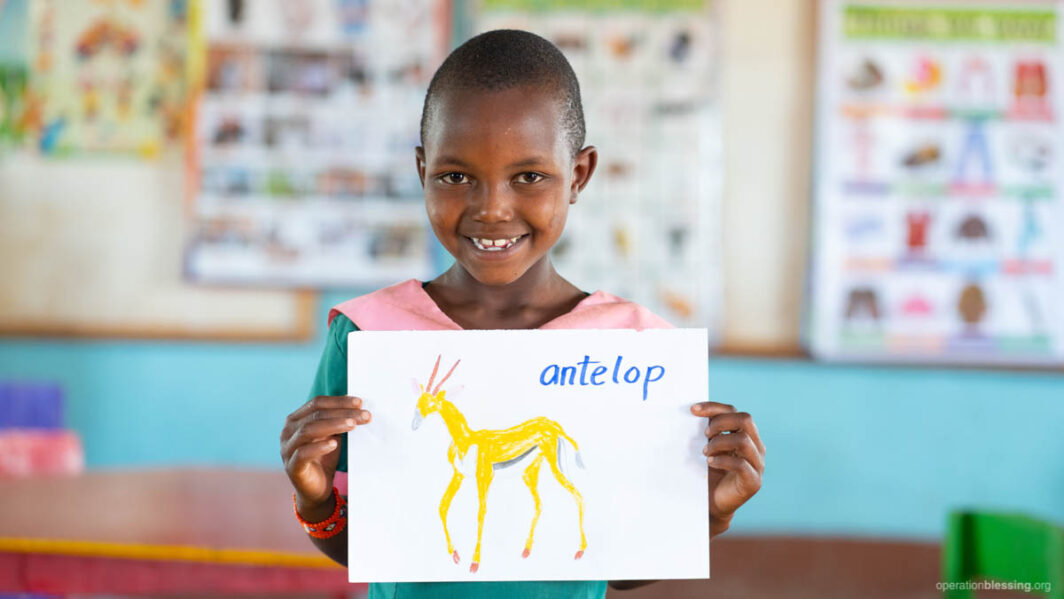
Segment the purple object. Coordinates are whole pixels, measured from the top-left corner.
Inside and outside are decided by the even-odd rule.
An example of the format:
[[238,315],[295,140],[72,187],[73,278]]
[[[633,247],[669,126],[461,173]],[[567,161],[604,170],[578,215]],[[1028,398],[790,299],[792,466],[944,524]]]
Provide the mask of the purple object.
[[63,390],[58,384],[50,383],[6,381],[0,383],[0,429],[25,428],[38,429],[63,429]]

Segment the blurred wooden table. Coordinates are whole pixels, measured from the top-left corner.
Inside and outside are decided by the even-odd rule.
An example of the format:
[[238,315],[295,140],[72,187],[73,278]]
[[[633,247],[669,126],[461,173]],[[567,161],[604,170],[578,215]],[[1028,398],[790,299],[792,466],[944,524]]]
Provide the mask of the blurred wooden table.
[[319,553],[306,536],[292,514],[291,489],[283,472],[223,470],[147,470],[137,471],[94,472],[76,476],[0,480],[0,591],[155,595],[190,593],[351,593],[365,589],[347,582],[347,571]]
[[[738,536],[727,533],[711,543],[711,580],[664,581],[629,591],[610,591],[606,599],[713,599],[717,598],[768,599],[942,599],[942,593],[934,587],[940,579],[939,544],[892,540],[777,536]],[[987,598],[1001,596],[985,594]]]
[[[95,472],[75,477],[0,479],[0,591],[161,596],[246,594],[335,595],[365,592],[365,586],[348,584],[346,571],[317,552],[292,516],[291,490],[282,472],[209,470]],[[939,578],[939,548],[937,544],[880,540],[785,537],[744,537],[727,534],[712,543],[712,580],[662,582],[633,591],[610,592],[611,599],[725,598],[892,599],[937,599],[942,594],[934,588]]]

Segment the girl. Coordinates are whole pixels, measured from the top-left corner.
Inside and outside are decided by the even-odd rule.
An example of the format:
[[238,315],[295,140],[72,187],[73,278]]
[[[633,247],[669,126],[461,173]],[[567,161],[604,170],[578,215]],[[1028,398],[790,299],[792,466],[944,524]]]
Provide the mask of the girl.
[[[347,561],[347,533],[343,499],[333,487],[334,472],[346,463],[344,434],[372,421],[359,398],[347,396],[345,339],[352,330],[591,328],[650,328],[670,326],[642,307],[602,292],[586,293],[556,273],[548,253],[562,233],[568,210],[595,172],[598,151],[592,146],[584,147],[584,121],[577,80],[565,57],[549,42],[528,32],[501,30],[476,36],[454,51],[434,74],[425,99],[416,164],[424,190],[427,212],[435,235],[457,262],[445,273],[430,282],[408,281],[341,304],[331,310],[328,342],[311,392],[312,399],[289,415],[281,435],[281,454],[294,489],[297,515],[322,551],[343,566]],[[751,416],[725,404],[702,402],[692,405],[692,415],[709,419],[704,450],[710,470],[711,537],[726,531],[734,511],[760,489],[765,450]],[[371,584],[370,597],[604,597],[606,582],[570,581],[566,582]],[[623,581],[609,583],[616,588],[638,586],[639,582]]]

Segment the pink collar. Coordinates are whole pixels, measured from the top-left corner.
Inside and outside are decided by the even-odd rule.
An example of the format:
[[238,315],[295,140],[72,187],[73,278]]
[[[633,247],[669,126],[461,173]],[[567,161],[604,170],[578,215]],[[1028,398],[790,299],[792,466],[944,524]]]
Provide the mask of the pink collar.
[[[445,314],[425,291],[420,281],[411,279],[344,302],[330,309],[328,320],[330,324],[337,314],[343,314],[362,330],[463,330],[460,326]],[[630,329],[673,328],[670,324],[640,305],[601,291],[596,291],[582,300],[570,311],[542,325],[539,329]]]

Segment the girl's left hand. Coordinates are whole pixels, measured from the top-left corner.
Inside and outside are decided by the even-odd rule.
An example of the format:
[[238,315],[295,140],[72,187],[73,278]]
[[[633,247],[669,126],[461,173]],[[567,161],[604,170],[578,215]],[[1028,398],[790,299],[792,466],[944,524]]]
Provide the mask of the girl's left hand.
[[709,418],[709,425],[705,431],[707,442],[703,450],[709,466],[710,520],[711,538],[727,530],[733,513],[760,489],[764,467],[765,448],[752,417],[749,413],[737,412],[733,406],[715,402],[702,402],[691,406],[691,413],[697,416]]

